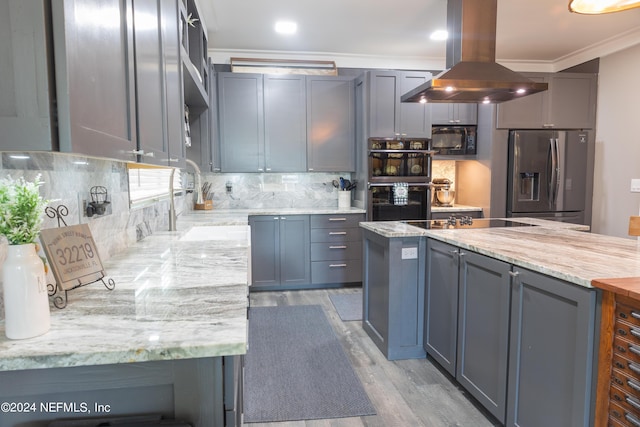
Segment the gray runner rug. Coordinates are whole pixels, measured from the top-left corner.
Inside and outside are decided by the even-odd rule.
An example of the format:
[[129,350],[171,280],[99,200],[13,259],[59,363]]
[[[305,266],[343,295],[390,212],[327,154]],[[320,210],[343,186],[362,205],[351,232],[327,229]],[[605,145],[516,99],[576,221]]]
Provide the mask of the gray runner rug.
[[298,306],[251,307],[249,311],[249,348],[245,358],[244,402],[244,421],[248,423],[304,420],[375,415],[375,410],[354,371],[321,306],[317,305]]
[[362,320],[362,302],[363,296],[361,291],[353,294],[330,294],[329,297],[335,308],[342,321],[353,321]]

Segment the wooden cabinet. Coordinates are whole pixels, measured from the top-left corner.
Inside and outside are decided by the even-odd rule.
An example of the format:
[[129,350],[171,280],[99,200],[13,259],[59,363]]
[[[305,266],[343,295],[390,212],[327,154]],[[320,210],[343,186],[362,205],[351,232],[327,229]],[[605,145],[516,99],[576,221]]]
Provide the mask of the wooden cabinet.
[[362,281],[362,237],[359,222],[365,220],[364,215],[356,214],[347,215],[311,215],[311,276],[313,285],[325,285],[351,283],[357,283]]
[[434,125],[477,125],[477,104],[469,103],[431,103],[432,123]]
[[596,74],[566,73],[547,74],[537,73],[524,74],[535,82],[546,82],[550,85],[547,91],[498,104],[497,111],[497,127],[512,129],[534,129],[547,128],[570,129],[590,129],[595,128],[595,119],[597,88],[597,78]]
[[540,426],[547,425],[590,426],[594,359],[594,344],[596,316],[596,293],[594,289],[578,286],[518,267],[514,267],[512,286],[509,355],[508,394],[506,426]]
[[431,104],[401,103],[400,98],[403,94],[431,79],[431,73],[423,72],[377,71],[368,71],[366,81],[369,100],[366,110],[369,126],[368,137],[394,137],[398,135],[405,135],[409,137],[431,137]]
[[578,286],[429,238],[427,245],[424,342],[426,352],[448,372],[493,415],[506,426],[568,425],[575,426],[588,426],[590,421],[594,362],[594,345],[596,314],[596,292],[592,289]]
[[262,289],[266,290],[279,289],[284,289],[288,287],[297,287],[311,284],[309,233],[310,235],[309,215],[273,216],[249,216],[249,223],[251,230],[251,258],[252,290]]
[[307,151],[307,171],[346,172],[355,171],[355,99],[354,81],[351,77],[315,76],[308,76],[306,86]]
[[424,304],[425,252],[425,237],[388,238],[363,228],[363,329],[385,356],[390,360],[425,357],[425,350],[423,344],[423,329]]

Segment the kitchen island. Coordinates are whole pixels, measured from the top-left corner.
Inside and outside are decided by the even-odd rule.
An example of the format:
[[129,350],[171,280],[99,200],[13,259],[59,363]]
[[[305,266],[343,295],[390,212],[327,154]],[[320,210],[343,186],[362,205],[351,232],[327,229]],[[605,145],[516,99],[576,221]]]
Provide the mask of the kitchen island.
[[388,358],[427,357],[436,362],[504,425],[592,425],[594,406],[601,293],[592,286],[592,280],[600,278],[640,276],[640,248],[636,241],[587,233],[577,226],[540,220],[519,218],[513,220],[538,225],[530,226],[470,229],[424,229],[401,223],[360,223],[363,230],[364,293],[363,328]]

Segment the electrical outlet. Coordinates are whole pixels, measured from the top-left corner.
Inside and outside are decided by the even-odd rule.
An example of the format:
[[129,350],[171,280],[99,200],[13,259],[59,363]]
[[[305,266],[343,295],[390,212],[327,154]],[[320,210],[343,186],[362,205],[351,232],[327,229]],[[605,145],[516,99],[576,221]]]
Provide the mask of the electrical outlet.
[[631,179],[631,187],[630,191],[633,192],[637,193],[640,192],[640,179]]
[[231,182],[227,182],[226,185],[226,192],[228,193],[232,193],[232,184]]
[[401,259],[417,259],[418,257],[418,248],[416,247],[402,247]]

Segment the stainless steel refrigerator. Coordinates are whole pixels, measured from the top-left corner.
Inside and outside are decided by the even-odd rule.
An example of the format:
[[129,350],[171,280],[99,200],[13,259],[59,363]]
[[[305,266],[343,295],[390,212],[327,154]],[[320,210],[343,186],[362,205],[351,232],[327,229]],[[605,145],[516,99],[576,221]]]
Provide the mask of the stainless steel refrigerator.
[[585,224],[585,209],[587,174],[588,133],[584,131],[550,130],[510,130],[509,135],[509,172],[507,200],[507,217],[535,217],[552,220],[581,224]]

